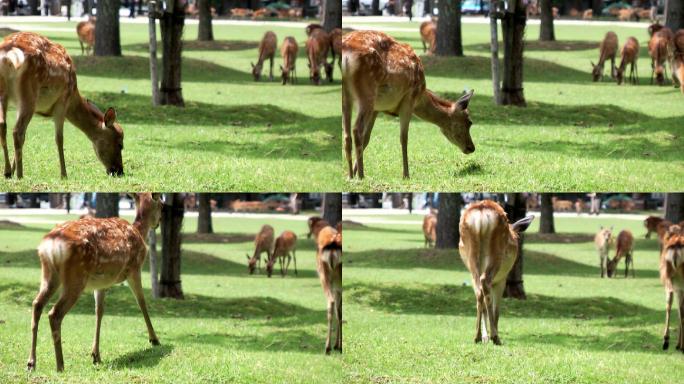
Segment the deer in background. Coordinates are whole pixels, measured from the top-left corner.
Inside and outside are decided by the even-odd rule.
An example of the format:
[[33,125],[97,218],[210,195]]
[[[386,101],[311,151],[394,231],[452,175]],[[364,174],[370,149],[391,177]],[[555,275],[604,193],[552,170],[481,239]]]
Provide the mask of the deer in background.
[[632,233],[628,230],[621,230],[616,239],[616,252],[614,258],[607,263],[607,275],[609,279],[614,276],[616,272],[617,266],[623,256],[625,259],[625,278],[627,278],[630,265],[631,265],[632,277],[635,277],[633,258],[633,245],[634,239]]
[[436,215],[431,213],[424,216],[423,223],[423,232],[425,240],[424,245],[426,247],[432,247],[436,241],[436,233],[437,219]]
[[673,39],[673,55],[671,64],[673,81],[675,85],[679,84],[680,90],[683,95],[684,93],[684,29],[678,30]]
[[[18,32],[7,36],[0,45],[0,141],[4,156],[4,176],[9,179],[15,171],[18,179],[23,178],[23,149],[27,127],[34,113],[53,118],[55,129],[55,139],[58,151],[61,177],[67,178],[63,147],[63,127],[65,118],[83,132],[92,143],[97,157],[105,167],[108,174],[119,176],[123,175],[122,153],[124,136],[122,128],[116,121],[116,111],[110,107],[104,114],[90,102],[83,98],[78,91],[75,68],[70,57],[62,46],[52,42],[40,35],[29,32]],[[17,106],[17,118],[13,132],[14,150],[14,163],[10,166],[6,136],[7,132],[6,120],[8,104],[12,100]]]
[[637,64],[639,52],[639,44],[637,39],[633,37],[629,37],[622,49],[621,54],[621,61],[616,73],[616,80],[618,85],[622,85],[624,78],[624,74],[626,70],[626,66],[630,64],[630,72],[627,80],[632,84],[638,84],[638,75]]
[[332,349],[342,352],[342,235],[330,226],[322,228],[317,239],[317,252],[316,259],[318,275],[325,295],[327,300],[327,317],[328,327],[325,346],[325,353],[330,355],[331,349],[331,339],[333,328],[336,330],[336,340]]
[[610,246],[612,242],[612,233],[613,227],[607,228],[601,226],[599,232],[595,236],[594,240],[595,246],[599,254],[600,267],[601,273],[601,279],[605,276],[608,259],[609,258]]
[[269,72],[269,80],[273,81],[273,70],[275,53],[277,48],[277,37],[275,33],[271,31],[267,31],[263,36],[258,48],[258,52],[259,54],[257,64],[251,63],[253,76],[255,81],[259,81],[261,77],[262,69],[264,61],[268,59],[270,63]]
[[[381,32],[371,31],[354,31],[343,36],[343,76],[342,93],[344,145],[349,177],[357,175],[360,179],[364,178],[363,153],[369,142],[375,119],[380,111],[395,116],[399,116],[403,166],[403,178],[409,178],[408,155],[407,151],[409,122],[414,114],[420,118],[438,126],[445,137],[460,148],[463,153],[470,154],[476,150],[470,135],[471,122],[469,115],[468,106],[474,91],[467,92],[455,102],[443,99],[426,89],[423,66],[419,58],[409,45],[399,43],[391,37]],[[357,115],[353,131],[353,136],[357,163],[352,168],[352,136],[351,119],[353,106],[357,105]]]
[[436,23],[433,21],[426,21],[420,24],[420,31],[421,39],[423,47],[423,53],[435,54],[434,53],[436,46]]
[[606,33],[599,47],[600,52],[599,59],[597,64],[590,62],[592,66],[592,77],[594,82],[602,80],[604,72],[604,62],[609,59],[611,63],[610,70],[611,78],[615,78],[616,74],[615,60],[618,48],[618,37],[614,32],[610,31]]
[[295,84],[297,79],[296,74],[296,61],[298,50],[298,46],[294,37],[288,36],[284,40],[281,46],[281,55],[283,59],[283,63],[280,67],[282,74],[282,84],[285,85],[289,82],[291,84]]
[[[491,335],[492,342],[497,345],[501,344],[498,332],[498,323],[503,292],[506,285],[506,279],[518,256],[518,248],[519,234],[525,231],[535,217],[530,215],[510,225],[504,210],[496,203],[489,200],[471,204],[465,211],[461,218],[459,229],[461,238],[459,244],[459,252],[462,260],[471,274],[473,286],[476,298],[477,309],[475,342],[479,343],[487,339],[487,334]],[[483,339],[482,330],[482,322],[485,326],[485,334]]]
[[651,233],[655,233],[659,232],[657,231],[658,225],[665,219],[655,216],[648,216],[644,221],[643,223],[647,230],[647,232],[645,236],[646,239],[650,239]]
[[259,232],[255,237],[254,244],[255,249],[252,257],[246,255],[248,262],[248,268],[249,274],[253,274],[258,265],[258,270],[260,274],[261,254],[265,252],[267,253],[267,261],[271,259],[272,251],[274,240],[274,230],[272,226],[268,225],[263,225]]
[[330,51],[332,55],[332,62],[326,66],[326,76],[331,83],[333,79],[333,69],[335,65],[336,60],[341,72],[341,62],[342,40],[342,35],[343,33],[341,28],[335,28],[329,33],[330,45]]
[[661,28],[660,30],[653,34],[648,44],[648,49],[652,60],[651,65],[652,69],[651,78],[651,84],[653,84],[654,78],[658,85],[664,85],[666,74],[665,62],[669,61],[670,51],[670,47],[672,43],[673,37],[672,31],[668,28]]
[[[307,239],[310,239],[313,234],[313,229],[316,224],[317,223],[322,220],[323,220],[321,217],[317,216],[313,216],[308,218],[307,223],[309,230],[308,234],[307,235]],[[317,236],[314,236],[314,240],[315,238]]]
[[[321,80],[321,66],[323,66],[327,75],[328,72],[328,66],[331,66],[326,60],[330,46],[330,38],[327,32],[321,28],[314,28],[311,31],[306,43],[307,54],[309,71],[310,71],[310,80],[314,85],[319,85]],[[328,79],[332,82],[332,77]],[[331,69],[329,73],[333,73]]]
[[67,222],[56,227],[45,236],[38,247],[38,255],[40,259],[42,274],[40,289],[33,303],[32,330],[32,344],[27,366],[30,371],[36,368],[36,347],[39,322],[44,306],[61,285],[62,289],[60,297],[48,314],[55,351],[57,371],[63,371],[64,365],[61,343],[61,325],[64,317],[77,301],[84,290],[94,290],[96,309],[96,328],[92,352],[93,364],[101,362],[99,349],[100,329],[104,308],[105,289],[126,280],[135,297],[143,315],[147,328],[150,343],[155,346],[160,344],[152,326],[148,313],[141,283],[141,271],[147,252],[146,240],[149,230],[158,227],[162,205],[157,194],[141,193],[134,197],[136,208],[136,217],[133,225],[120,218],[86,218]]
[[669,349],[669,335],[670,315],[674,293],[677,295],[679,316],[679,324],[678,339],[676,349],[684,352],[684,235],[680,231],[668,237],[660,255],[660,277],[666,292],[666,311],[665,328],[663,338],[663,350]]
[[86,21],[82,21],[78,23],[76,29],[79,41],[81,47],[82,55],[86,54],[90,54],[95,42],[95,18],[91,17]]
[[[280,236],[276,238],[273,253],[268,261],[266,265],[266,272],[268,277],[271,277],[276,259],[280,262],[281,274],[283,277],[287,274],[291,260],[294,259],[294,263],[295,275],[297,275],[296,258],[296,247],[297,237],[294,232],[287,230],[282,232]],[[287,258],[287,262],[285,265],[285,258]]]

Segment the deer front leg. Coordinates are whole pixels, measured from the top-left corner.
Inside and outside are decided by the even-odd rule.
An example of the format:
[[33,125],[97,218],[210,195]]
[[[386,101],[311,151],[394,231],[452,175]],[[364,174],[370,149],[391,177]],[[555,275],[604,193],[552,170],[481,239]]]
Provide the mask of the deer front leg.
[[332,325],[334,306],[333,300],[329,297],[327,308],[327,323],[328,327],[326,339],[325,349],[325,353],[329,355],[331,351],[331,345]]
[[399,114],[400,122],[400,139],[402,150],[403,178],[408,180],[409,176],[408,156],[407,151],[408,138],[409,124],[411,119],[412,111],[412,106],[405,100]]
[[500,345],[502,344],[498,334],[498,323],[500,311],[500,305],[503,294],[503,290],[505,289],[505,281],[501,281],[493,288],[492,301],[492,311],[490,319],[491,336],[492,342],[496,345]]
[[663,350],[667,350],[669,348],[669,344],[670,330],[669,330],[671,310],[673,298],[673,292],[669,290],[666,294],[666,309],[665,328],[663,338]]
[[134,272],[129,276],[127,280],[130,287],[134,295],[142,313],[145,321],[148,332],[149,340],[150,343],[155,346],[160,345],[159,341],[156,335],[151,322],[147,309],[142,287],[141,282],[140,270]]
[[62,179],[67,179],[67,173],[65,163],[63,145],[63,135],[64,117],[63,111],[56,111],[54,116],[55,132],[55,139],[58,151],[60,166],[60,174]]
[[274,59],[274,55],[271,55],[269,59],[270,61],[269,78],[270,81],[273,81],[274,77],[273,77]]
[[7,91],[4,91],[2,83],[0,83],[0,145],[2,146],[4,158],[4,178],[11,178],[11,168],[9,160],[9,154],[7,144],[7,125],[6,121],[8,102],[8,96],[2,94]]
[[58,282],[52,275],[49,267],[43,265],[43,278],[39,292],[33,302],[32,325],[31,323],[32,336],[32,340],[30,354],[27,364],[27,370],[32,371],[36,368],[36,351],[38,328],[41,315],[44,307],[55,292],[59,286]]
[[104,310],[104,304],[105,290],[94,290],[94,296],[96,308],[96,327],[93,345],[91,354],[93,359],[93,364],[97,364],[101,362],[99,350],[99,342],[100,336],[101,322]]
[[56,360],[56,369],[60,372],[64,370],[64,364],[61,341],[61,325],[64,317],[77,301],[85,286],[85,283],[81,281],[72,281],[68,284],[64,284],[61,296],[57,302],[48,314],[51,328]]
[[293,250],[292,255],[293,253],[294,268],[296,277],[298,274],[297,270],[296,255],[296,250]]

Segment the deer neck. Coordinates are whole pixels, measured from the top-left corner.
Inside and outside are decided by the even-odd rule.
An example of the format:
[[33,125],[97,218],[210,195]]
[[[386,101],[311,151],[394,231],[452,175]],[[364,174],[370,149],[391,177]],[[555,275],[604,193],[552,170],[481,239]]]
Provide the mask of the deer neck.
[[68,104],[66,112],[66,118],[79,129],[93,142],[100,134],[102,130],[103,117],[102,113],[93,111],[89,106],[87,101],[76,91]]
[[142,217],[141,213],[137,212],[136,215],[135,222],[134,220],[133,226],[141,235],[145,241],[146,243],[147,235],[150,229],[150,225],[144,217]]
[[439,97],[427,90],[425,90],[418,98],[414,108],[414,114],[420,118],[441,127],[448,126],[450,117],[449,116],[450,112],[448,107],[446,107],[450,102]]

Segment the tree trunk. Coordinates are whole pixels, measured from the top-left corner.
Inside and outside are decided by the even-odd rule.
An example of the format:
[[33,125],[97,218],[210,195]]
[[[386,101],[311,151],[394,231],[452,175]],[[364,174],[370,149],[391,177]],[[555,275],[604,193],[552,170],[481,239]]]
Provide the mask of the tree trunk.
[[541,19],[540,32],[539,41],[555,41],[554,24],[552,6],[552,0],[540,0],[541,12]]
[[665,219],[666,219],[674,223],[678,223],[684,220],[684,193],[667,193],[665,199]]
[[174,0],[172,8],[163,13],[160,22],[162,37],[163,52],[162,63],[162,77],[160,93],[160,104],[165,105],[185,106],[182,94],[181,81],[182,45],[182,37],[184,26],[185,14],[182,0]]
[[342,13],[341,0],[324,0],[322,3],[323,6],[321,18],[322,17],[321,23],[324,29],[329,32],[333,29],[342,27],[342,22],[341,17]]
[[603,1],[601,0],[592,0],[591,5],[592,3],[592,8],[593,18],[597,18],[601,16],[601,12],[603,8]]
[[152,101],[152,106],[158,106],[160,102],[157,62],[157,46],[156,23],[156,18],[160,16],[158,13],[157,9],[149,9],[148,14],[149,18],[148,22],[149,44],[150,75],[151,79]]
[[502,93],[502,103],[505,105],[526,106],[526,103],[523,92],[523,50],[524,44],[523,40],[526,23],[526,11],[524,6],[522,0],[512,0],[511,6],[513,7],[505,12],[502,20],[502,24],[504,47],[504,61],[503,65],[504,69]]
[[498,51],[499,51],[498,38],[498,25],[497,21],[498,15],[498,1],[492,0],[490,8],[490,39],[491,61],[491,67],[493,91],[493,100],[495,105],[501,105],[502,101],[500,89],[500,75]]
[[325,193],[323,197],[323,212],[322,216],[331,226],[335,227],[342,219],[342,214],[341,210],[342,202],[342,197],[341,193]]
[[96,193],[96,210],[95,217],[100,218],[119,217],[119,208],[118,204],[119,200],[119,193]]
[[213,233],[212,219],[211,214],[211,202],[210,204],[211,195],[208,193],[198,193],[199,205],[198,220],[198,224],[197,233]]
[[150,229],[148,236],[149,262],[149,266],[151,282],[152,298],[159,298],[160,296],[159,280],[158,275],[158,262],[156,242],[156,229]]
[[[507,276],[506,287],[504,293],[504,297],[508,297],[522,300],[526,300],[526,297],[523,280],[523,253],[524,233],[519,233],[518,256],[513,267]],[[513,194],[508,194],[508,202],[505,207],[509,221],[512,223],[526,216],[526,203],[521,193],[515,193]]]
[[383,13],[380,11],[379,4],[379,0],[372,0],[371,7],[371,11],[372,15],[380,15]]
[[95,43],[94,52],[96,56],[121,56],[120,34],[119,27],[119,16],[120,0],[101,0],[97,2],[97,26],[95,30]]
[[458,248],[459,238],[459,226],[461,206],[463,202],[460,193],[439,193],[439,207],[436,234],[436,242],[435,247],[441,249],[454,249]]
[[203,41],[214,41],[212,23],[211,4],[211,0],[198,0],[199,16],[198,40]]
[[436,45],[435,54],[442,56],[463,56],[463,51],[461,35],[461,0],[444,0],[438,2],[438,6],[439,22],[437,23],[436,40]]
[[162,257],[160,289],[160,297],[169,297],[179,299],[184,299],[181,282],[181,234],[184,212],[184,207],[182,195],[178,193],[167,194],[163,207],[161,223],[162,247]]
[[666,12],[665,16],[666,18],[665,23],[671,30],[676,31],[684,27],[684,0],[666,0]]
[[552,201],[552,193],[541,193],[541,205],[540,222],[540,226],[539,233],[551,234],[555,233],[554,216],[553,206]]

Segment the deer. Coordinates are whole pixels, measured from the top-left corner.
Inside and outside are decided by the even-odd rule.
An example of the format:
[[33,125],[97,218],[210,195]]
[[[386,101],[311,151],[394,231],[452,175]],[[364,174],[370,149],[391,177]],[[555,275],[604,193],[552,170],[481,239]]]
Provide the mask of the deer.
[[291,84],[295,84],[297,79],[296,74],[296,61],[298,50],[299,49],[296,41],[294,37],[288,35],[284,40],[281,46],[281,55],[283,59],[283,63],[280,67],[282,74],[282,85],[286,85],[288,82]]
[[651,37],[655,34],[655,33],[664,28],[665,27],[658,22],[656,22],[648,26],[648,29],[647,30],[650,38]]
[[601,226],[599,230],[596,234],[594,238],[594,243],[599,255],[600,268],[601,272],[601,278],[605,277],[608,259],[609,258],[610,246],[612,242],[612,235],[613,227],[607,228]]
[[[461,218],[459,225],[460,236],[459,253],[463,262],[471,274],[473,287],[476,298],[477,309],[475,343],[479,343],[488,340],[487,334],[491,335],[491,341],[496,345],[501,345],[501,340],[498,333],[498,323],[503,292],[506,285],[506,279],[518,256],[518,245],[520,234],[526,230],[533,221],[534,216],[530,215],[510,225],[505,211],[496,203],[490,200],[485,200],[470,205],[465,211]],[[485,327],[484,338],[482,332],[482,326],[483,322]]]
[[305,32],[308,38],[314,30],[319,29],[323,29],[323,27],[321,24],[315,23],[311,23],[305,28]]
[[426,21],[421,23],[419,31],[420,31],[421,39],[423,47],[423,53],[434,54],[436,46],[436,23],[433,21]]
[[95,27],[96,27],[94,18],[90,18],[90,19],[86,21],[82,21],[78,23],[76,29],[82,53],[82,55],[86,55],[90,54],[95,42]]
[[632,84],[638,84],[638,75],[637,64],[639,52],[639,44],[637,39],[633,37],[629,37],[622,49],[621,54],[621,61],[616,73],[616,80],[618,85],[622,85],[624,78],[624,74],[626,70],[626,66],[630,64],[630,72],[627,80]]
[[664,219],[660,217],[654,216],[648,216],[643,222],[648,232],[644,235],[646,239],[650,239],[651,233],[657,233],[658,226]]
[[[330,226],[322,228],[317,239],[317,247],[316,264],[319,277],[327,302],[327,323],[328,327],[325,345],[325,353],[329,355],[332,349],[342,352],[342,235]],[[334,346],[331,349],[331,338],[334,327],[336,335]]]
[[436,241],[436,236],[437,216],[431,213],[424,216],[423,223],[423,232],[425,241],[424,242],[424,247],[432,247]]
[[64,371],[64,362],[61,343],[61,325],[65,316],[78,300],[84,290],[93,290],[96,304],[96,327],[92,351],[93,365],[101,362],[99,347],[101,322],[104,311],[104,301],[106,289],[116,284],[127,281],[143,315],[147,328],[150,343],[155,346],[160,345],[150,320],[141,283],[141,271],[147,252],[146,238],[149,231],[158,227],[162,205],[157,194],[141,193],[135,195],[136,215],[133,224],[119,218],[85,218],[67,222],[57,226],[42,238],[37,251],[40,260],[42,275],[39,292],[33,302],[32,323],[32,342],[27,368],[31,371],[36,369],[36,349],[39,321],[44,307],[60,286],[62,287],[61,295],[48,314],[54,345],[57,371]]
[[571,211],[573,206],[573,202],[569,200],[562,200],[554,196],[553,198],[552,196],[552,203],[554,211]]
[[[465,154],[473,153],[475,149],[470,133],[471,121],[469,115],[468,106],[473,94],[473,90],[466,93],[454,102],[441,98],[426,88],[423,66],[420,59],[409,45],[400,43],[384,33],[375,31],[354,31],[343,36],[342,69],[343,74],[342,95],[344,146],[349,178],[364,179],[363,153],[369,142],[375,120],[379,112],[399,117],[404,180],[409,178],[408,155],[407,151],[409,123],[413,115],[438,126],[445,137]],[[353,133],[356,161],[352,168],[352,137],[351,118],[354,105],[358,108]]]
[[265,252],[267,253],[267,261],[271,259],[274,240],[274,230],[272,226],[266,224],[262,226],[260,230],[255,237],[254,244],[255,249],[254,250],[253,256],[246,255],[248,262],[248,271],[250,275],[254,273],[258,266],[259,274],[261,271],[261,254]]
[[680,232],[669,236],[660,254],[660,261],[659,272],[661,281],[665,287],[666,297],[666,307],[665,328],[663,336],[663,351],[669,348],[670,329],[669,331],[670,317],[674,293],[676,292],[678,304],[679,318],[679,327],[678,339],[676,349],[684,352],[684,234]]
[[684,93],[684,30],[679,29],[674,36],[672,45],[673,49],[672,59],[671,63],[673,83],[676,85],[679,84],[680,90],[683,95]]
[[621,258],[625,256],[625,278],[628,277],[629,268],[631,264],[632,276],[634,279],[635,275],[633,257],[633,247],[634,239],[632,233],[628,230],[621,230],[616,239],[616,252],[614,258],[607,263],[607,277],[610,278],[614,276],[616,272],[617,266]]
[[[266,265],[266,272],[268,277],[270,278],[273,272],[273,268],[277,258],[278,262],[279,260],[281,271],[281,277],[287,275],[291,259],[294,259],[294,263],[295,275],[297,275],[296,258],[296,247],[297,237],[294,232],[287,230],[282,232],[280,236],[276,238],[273,252]],[[287,262],[285,265],[285,258],[287,258]]]
[[615,79],[616,73],[615,60],[618,47],[618,36],[612,31],[610,31],[605,34],[604,38],[600,44],[599,51],[599,57],[597,65],[590,61],[592,68],[592,76],[594,83],[602,80],[604,72],[604,64],[606,60],[610,60],[611,64],[610,68],[611,78]]
[[323,219],[321,219],[313,224],[311,228],[310,232],[313,237],[314,241],[318,238],[320,231],[324,228],[328,226],[330,226],[329,222]]
[[269,80],[273,82],[273,70],[275,53],[277,48],[277,37],[275,33],[271,31],[267,31],[263,36],[258,48],[258,57],[257,64],[251,63],[253,76],[255,81],[260,81],[264,61],[268,59],[270,63],[269,72]]
[[[307,223],[309,230],[308,234],[307,235],[307,239],[311,238],[313,234],[313,230],[316,225],[319,221],[324,220],[319,216],[313,216],[308,218]],[[315,240],[316,236],[314,236]]]
[[673,35],[671,30],[665,27],[655,32],[649,41],[648,46],[649,53],[651,57],[651,63],[652,71],[650,81],[652,85],[655,77],[656,84],[661,86],[664,85],[666,74],[666,69],[665,65],[666,61],[669,61],[670,51],[670,47],[672,43]]
[[342,35],[343,33],[341,28],[335,28],[329,33],[330,47],[330,51],[332,55],[332,60],[330,64],[325,66],[326,72],[326,76],[331,83],[333,80],[333,69],[335,65],[336,59],[339,67],[341,71],[341,61],[342,39]]
[[[332,75],[332,69],[328,69],[329,66],[332,67],[326,60],[330,46],[330,38],[327,32],[320,28],[314,28],[311,31],[306,43],[308,65],[310,72],[310,81],[315,85],[320,85],[321,77],[321,67],[323,65],[326,75],[329,71]],[[329,81],[332,82],[332,78],[328,77]]]
[[[122,154],[124,138],[123,130],[116,120],[117,115],[113,107],[103,113],[91,102],[80,95],[77,85],[76,70],[70,57],[62,46],[38,34],[30,32],[17,32],[7,36],[0,45],[0,142],[4,156],[4,178],[11,178],[15,172],[18,179],[23,178],[23,149],[28,125],[34,114],[52,117],[55,127],[55,139],[58,151],[61,177],[67,178],[63,147],[63,133],[64,119],[68,120],[85,134],[92,143],[97,156],[109,175],[124,176]],[[17,117],[13,131],[14,157],[12,165],[10,166],[6,136],[7,132],[6,116],[9,102],[17,104]]]

